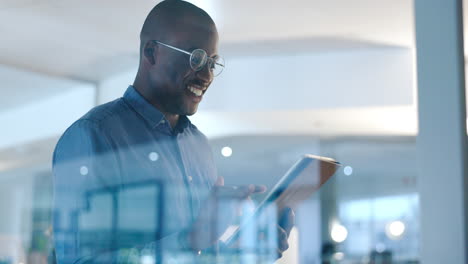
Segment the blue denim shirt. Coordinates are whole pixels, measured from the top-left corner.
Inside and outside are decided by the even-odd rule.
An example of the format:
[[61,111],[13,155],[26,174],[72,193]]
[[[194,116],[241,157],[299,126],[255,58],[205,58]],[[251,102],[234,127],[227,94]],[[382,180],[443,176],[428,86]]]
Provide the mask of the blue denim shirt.
[[69,127],[61,137],[55,149],[53,159],[55,216],[54,215],[54,242],[58,263],[73,263],[80,259],[87,258],[110,249],[132,248],[150,243],[173,249],[178,249],[177,233],[189,226],[196,217],[206,196],[217,177],[211,150],[206,137],[185,116],[181,116],[177,125],[173,130],[162,113],[143,98],[131,85],[122,98],[94,108]]

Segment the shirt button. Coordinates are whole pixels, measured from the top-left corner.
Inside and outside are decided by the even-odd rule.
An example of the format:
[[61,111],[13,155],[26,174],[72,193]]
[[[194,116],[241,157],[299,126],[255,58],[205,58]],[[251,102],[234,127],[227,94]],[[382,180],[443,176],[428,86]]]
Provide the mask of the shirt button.
[[202,253],[201,249],[200,251],[197,252],[198,255],[201,255]]
[[165,124],[166,121],[164,119],[160,121],[161,124]]
[[192,182],[193,178],[192,176],[188,176],[189,183],[190,182]]

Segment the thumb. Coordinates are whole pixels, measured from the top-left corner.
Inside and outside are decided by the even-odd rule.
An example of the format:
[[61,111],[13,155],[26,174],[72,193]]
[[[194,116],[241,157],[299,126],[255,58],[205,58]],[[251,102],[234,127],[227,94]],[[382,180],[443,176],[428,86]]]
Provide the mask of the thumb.
[[287,207],[282,212],[282,213],[279,224],[286,232],[289,237],[289,235],[295,223],[295,213],[291,208]]
[[224,186],[224,178],[222,176],[218,176],[214,185],[217,186]]

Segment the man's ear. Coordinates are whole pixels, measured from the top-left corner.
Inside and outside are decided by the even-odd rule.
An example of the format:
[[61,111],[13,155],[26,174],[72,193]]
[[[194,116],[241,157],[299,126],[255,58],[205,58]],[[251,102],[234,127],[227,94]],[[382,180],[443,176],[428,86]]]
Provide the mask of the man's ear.
[[143,54],[146,59],[147,60],[153,65],[155,64],[157,47],[154,41],[149,40],[151,41],[147,41],[143,49]]

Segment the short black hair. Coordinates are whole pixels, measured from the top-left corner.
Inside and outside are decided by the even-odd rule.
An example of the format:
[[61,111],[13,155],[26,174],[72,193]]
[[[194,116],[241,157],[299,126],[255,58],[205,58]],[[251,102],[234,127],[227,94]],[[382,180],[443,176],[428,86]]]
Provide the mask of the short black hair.
[[202,21],[206,21],[208,25],[216,25],[207,12],[191,3],[181,0],[164,0],[155,6],[149,13],[145,20],[140,33],[140,53],[147,41],[153,39],[157,39],[163,41],[165,37],[170,31],[172,26],[174,26],[179,21],[187,17],[196,17],[202,19]]

